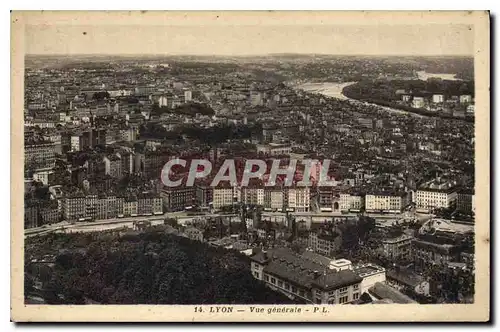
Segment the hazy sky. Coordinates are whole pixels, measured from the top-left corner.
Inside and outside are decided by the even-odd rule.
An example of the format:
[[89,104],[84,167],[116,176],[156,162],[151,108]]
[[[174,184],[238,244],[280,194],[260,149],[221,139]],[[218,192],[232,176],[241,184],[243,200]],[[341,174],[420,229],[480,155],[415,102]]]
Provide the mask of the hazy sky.
[[146,26],[94,25],[90,26],[76,25],[26,25],[25,45],[27,54],[182,54],[205,55],[253,55],[273,53],[357,54],[378,55],[473,55],[474,45],[473,41],[474,35],[472,28],[467,25],[450,24],[402,25],[384,25],[378,24],[361,26],[347,25],[288,25],[244,26],[240,25],[214,26]]

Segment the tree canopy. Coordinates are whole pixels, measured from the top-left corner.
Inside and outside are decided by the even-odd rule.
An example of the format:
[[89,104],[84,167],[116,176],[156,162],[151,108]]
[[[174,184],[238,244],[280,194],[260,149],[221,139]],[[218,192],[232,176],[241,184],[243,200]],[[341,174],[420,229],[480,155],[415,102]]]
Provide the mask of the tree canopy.
[[43,292],[45,300],[50,303],[81,304],[93,301],[104,304],[261,304],[294,303],[288,298],[267,288],[264,283],[254,279],[250,272],[250,261],[247,256],[237,252],[180,237],[159,232],[148,231],[140,234],[128,234],[120,236],[116,233],[54,234],[41,238],[29,238],[26,248],[26,268],[30,282],[26,282],[27,292],[32,286],[32,278],[36,264],[29,263],[32,256],[57,253],[54,266],[43,274]]

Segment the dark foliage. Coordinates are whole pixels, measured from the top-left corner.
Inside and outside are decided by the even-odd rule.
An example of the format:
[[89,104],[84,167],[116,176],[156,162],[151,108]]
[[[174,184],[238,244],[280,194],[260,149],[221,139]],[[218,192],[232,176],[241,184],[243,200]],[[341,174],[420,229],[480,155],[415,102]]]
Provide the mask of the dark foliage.
[[[265,287],[264,283],[254,279],[250,273],[250,261],[247,257],[235,251],[231,251],[221,248],[211,247],[206,244],[179,237],[158,232],[148,232],[139,234],[129,234],[125,236],[97,234],[51,235],[38,242],[27,245],[27,254],[52,252],[66,248],[65,252],[58,254],[49,278],[44,279],[43,296],[48,303],[82,304],[91,301],[106,304],[257,304],[294,303],[288,298]],[[26,271],[33,270],[27,262]],[[27,282],[27,289],[31,287],[31,283]]]
[[[367,81],[363,81],[345,87],[342,92],[347,97],[383,106],[390,107],[418,114],[434,117],[451,118],[455,118],[453,115],[435,112],[424,109],[419,109],[397,103],[400,99],[400,96],[396,94],[396,90],[403,89],[406,91],[411,91],[415,95],[431,96],[433,94],[443,94],[447,97],[465,94],[469,94],[474,96],[474,83],[470,81],[431,80],[426,81],[416,80]],[[463,120],[470,122],[474,122],[473,118],[466,117]]]
[[106,91],[101,91],[93,94],[92,98],[96,100],[102,100],[110,98],[110,94]]

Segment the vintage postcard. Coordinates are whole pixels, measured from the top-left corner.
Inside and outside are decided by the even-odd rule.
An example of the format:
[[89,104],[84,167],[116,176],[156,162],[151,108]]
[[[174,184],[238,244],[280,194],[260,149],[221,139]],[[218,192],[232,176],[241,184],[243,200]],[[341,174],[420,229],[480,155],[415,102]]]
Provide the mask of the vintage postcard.
[[15,11],[11,13],[12,105],[11,319],[19,322],[348,322],[442,321],[485,322],[490,319],[490,193],[489,16],[488,11],[356,12],[153,12]]

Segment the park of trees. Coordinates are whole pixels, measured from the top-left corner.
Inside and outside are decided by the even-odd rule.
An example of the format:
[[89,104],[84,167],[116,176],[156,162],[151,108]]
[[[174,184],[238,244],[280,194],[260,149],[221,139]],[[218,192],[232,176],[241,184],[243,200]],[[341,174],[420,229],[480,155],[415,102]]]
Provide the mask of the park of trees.
[[[239,252],[211,246],[185,238],[150,230],[143,233],[122,234],[116,233],[54,234],[28,239],[26,244],[25,275],[25,296],[35,293],[50,304],[83,304],[88,303],[115,304],[264,304],[293,303],[290,299],[267,288],[264,283],[254,279],[250,272],[250,259]],[[33,257],[45,257],[55,255],[54,265],[34,263]],[[40,282],[42,287],[34,288]]]

